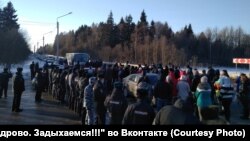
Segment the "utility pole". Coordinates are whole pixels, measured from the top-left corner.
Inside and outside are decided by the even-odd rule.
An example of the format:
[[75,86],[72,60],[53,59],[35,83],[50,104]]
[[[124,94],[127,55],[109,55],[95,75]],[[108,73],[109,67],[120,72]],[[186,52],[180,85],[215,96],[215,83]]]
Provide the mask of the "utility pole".
[[39,47],[39,42],[37,42],[37,46],[36,51]]
[[56,47],[56,55],[58,60],[59,54],[59,23],[58,19],[68,15],[72,14],[72,12],[70,12],[66,14],[61,16],[57,17],[57,32],[56,39],[56,43],[57,47],[56,45],[57,49]]
[[209,44],[210,52],[210,66],[212,66],[212,61],[211,48],[211,39]]
[[43,36],[43,49],[44,51],[43,52],[45,53],[45,39],[44,35],[51,33],[53,32],[51,30],[50,32],[44,33]]

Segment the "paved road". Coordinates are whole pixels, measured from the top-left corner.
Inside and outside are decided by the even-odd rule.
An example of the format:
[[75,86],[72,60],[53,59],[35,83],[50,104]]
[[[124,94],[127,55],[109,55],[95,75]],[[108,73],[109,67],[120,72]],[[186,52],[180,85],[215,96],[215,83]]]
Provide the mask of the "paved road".
[[53,100],[50,96],[46,95],[42,95],[44,100],[40,103],[35,103],[35,93],[32,89],[28,74],[26,74],[28,73],[24,74],[26,90],[23,94],[22,97],[21,101],[21,105],[20,107],[24,110],[22,111],[23,112],[17,113],[11,111],[13,96],[12,87],[12,83],[10,80],[9,85],[8,95],[7,99],[4,98],[0,99],[0,124],[3,125],[9,124],[18,125],[48,125],[46,124],[52,125],[50,124],[57,125],[79,125],[81,124],[80,119],[75,113],[71,111],[66,107],[62,105],[60,105],[58,101]]
[[[24,74],[26,90],[23,94],[22,96],[21,103],[21,107],[23,110],[23,112],[17,113],[11,112],[12,103],[13,97],[12,87],[12,83],[10,80],[9,84],[8,97],[7,99],[4,98],[0,99],[0,125],[48,125],[52,125],[50,124],[57,125],[79,125],[81,124],[79,116],[64,106],[59,104],[59,102],[52,99],[51,96],[46,95],[42,95],[44,100],[40,103],[35,103],[35,93],[32,89],[29,74],[30,73],[26,72]],[[250,125],[250,120],[243,120],[238,117],[240,117],[241,109],[241,105],[236,102],[235,101],[232,105],[232,113],[231,124],[235,125]],[[222,118],[224,118],[223,115]]]
[[[242,113],[242,106],[236,101],[232,103],[231,108],[231,124],[234,125],[250,125],[250,119],[248,120],[246,120],[240,119],[240,117]],[[223,116],[222,116],[223,118],[225,117]]]

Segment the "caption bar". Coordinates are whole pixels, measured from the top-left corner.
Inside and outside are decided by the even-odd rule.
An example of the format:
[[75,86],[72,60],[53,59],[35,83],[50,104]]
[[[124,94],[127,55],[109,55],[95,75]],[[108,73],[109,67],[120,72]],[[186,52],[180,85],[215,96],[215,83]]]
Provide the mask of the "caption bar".
[[207,130],[200,130],[196,129],[194,130],[190,130],[172,129],[168,131],[134,131],[126,129],[122,129],[118,131],[110,131],[106,129],[95,129],[80,131],[45,131],[37,129],[34,129],[34,133],[30,133],[29,131],[0,131],[0,138],[4,137],[5,138],[20,136],[24,136],[24,137],[28,136],[41,137],[51,137],[72,136],[77,136],[75,137],[84,136],[168,136],[172,138],[179,137],[205,137],[209,138],[216,137],[238,137],[245,138],[245,129],[237,130],[238,129],[230,130],[223,129]]

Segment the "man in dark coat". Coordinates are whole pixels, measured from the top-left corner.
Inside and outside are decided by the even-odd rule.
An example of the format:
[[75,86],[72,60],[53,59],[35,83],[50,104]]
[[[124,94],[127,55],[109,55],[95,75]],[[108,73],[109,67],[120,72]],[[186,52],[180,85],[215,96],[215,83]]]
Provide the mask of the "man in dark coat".
[[31,64],[30,63],[30,68],[31,80],[35,77],[35,64],[33,60]]
[[192,110],[190,103],[184,101],[180,99],[177,99],[173,106],[169,105],[166,106],[161,109],[157,114],[154,120],[154,125],[176,125],[193,124],[200,124],[199,119],[193,115]]
[[93,88],[94,98],[94,99],[96,106],[95,108],[97,117],[97,124],[102,125],[104,125],[106,120],[106,111],[107,111],[105,106],[104,105],[105,100],[107,95],[107,86],[105,81],[104,80],[104,75],[102,72],[98,74],[98,79]]
[[152,125],[153,120],[155,116],[155,113],[153,108],[148,101],[148,84],[145,82],[140,82],[137,87],[137,102],[128,106],[124,115],[123,119],[122,124],[127,125],[137,124],[144,125]]
[[106,98],[105,102],[105,106],[107,107],[109,115],[110,115],[110,124],[113,125],[121,125],[124,114],[128,104],[126,97],[124,96],[123,89],[123,83],[118,81],[114,83],[114,88],[111,95]]
[[39,69],[36,74],[35,79],[36,77],[36,85],[35,83],[36,87],[35,85],[36,90],[35,101],[37,102],[41,102],[42,98],[41,100],[42,93],[44,90],[44,81],[45,77],[42,76],[41,69]]
[[249,99],[250,95],[249,97],[250,87],[250,83],[249,78],[246,76],[247,75],[242,73],[240,76],[241,82],[239,88],[239,99],[242,105],[243,109],[243,115],[239,118],[244,119],[249,119]]
[[0,75],[0,97],[1,99],[3,92],[6,99],[7,98],[7,94],[8,86],[9,78],[13,77],[12,76],[12,75],[9,71],[8,73],[8,68],[4,68],[2,73]]
[[14,96],[12,108],[13,113],[14,112],[20,112],[23,110],[21,109],[20,108],[20,104],[22,92],[25,91],[24,80],[23,76],[22,75],[22,70],[24,69],[20,68],[17,68],[17,71],[15,77],[13,78],[13,82]]
[[162,74],[160,79],[157,83],[154,89],[153,94],[153,95],[156,99],[156,106],[158,112],[162,107],[164,107],[166,105],[171,105],[172,99],[172,88],[170,84],[165,81],[166,76]]

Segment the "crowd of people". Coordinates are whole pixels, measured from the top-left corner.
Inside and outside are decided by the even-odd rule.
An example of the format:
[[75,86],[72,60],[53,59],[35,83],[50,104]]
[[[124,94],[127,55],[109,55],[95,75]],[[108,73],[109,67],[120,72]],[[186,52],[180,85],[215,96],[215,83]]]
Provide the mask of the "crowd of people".
[[[12,112],[20,112],[23,110],[20,107],[21,100],[21,96],[23,92],[24,90],[25,92],[24,79],[22,75],[22,68],[18,67],[17,70],[17,71],[13,78],[13,93],[14,95],[12,107]],[[8,68],[4,68],[2,73],[0,73],[0,98],[2,98],[3,93],[5,98],[6,100],[8,96],[8,91],[9,79],[12,78],[12,74]]]
[[[192,69],[189,65],[185,68],[180,68],[170,64],[163,66],[160,64],[156,65],[144,66],[140,65],[134,66],[127,64],[119,64],[121,63],[94,65],[90,64],[83,66],[78,65],[72,66],[68,66],[63,69],[53,65],[45,65],[39,68],[39,64],[33,62],[30,66],[30,76],[36,93],[35,98],[36,103],[42,102],[42,93],[48,93],[62,104],[66,105],[77,114],[80,116],[83,125],[130,124],[160,125],[173,124],[229,124],[231,121],[231,103],[235,96],[240,100],[243,108],[243,112],[242,119],[249,119],[249,113],[250,83],[246,74],[241,74],[236,80],[232,80],[226,70],[215,70],[211,67],[201,73],[196,69]],[[137,91],[136,101],[130,104],[124,94],[125,85],[122,80],[127,76],[134,73],[141,73],[142,77],[138,82],[136,91]],[[13,106],[12,111],[17,112],[23,111],[19,108],[22,93],[25,89],[24,84],[24,80],[22,76],[22,69],[18,68],[13,80],[14,94]],[[6,82],[13,76],[9,73],[7,73],[5,68],[0,75],[0,97],[4,91],[4,95],[7,99]],[[149,97],[149,90],[151,86],[145,74],[150,73],[158,73],[159,79],[152,90],[152,97]],[[234,82],[238,85],[234,88]],[[224,117],[218,115],[223,113]]]
[[[39,69],[35,76],[36,80],[36,97],[36,101],[41,101],[41,92],[49,92],[54,98],[59,100],[82,117],[82,124],[169,124],[198,124],[207,124],[211,123],[216,124],[229,124],[231,115],[230,108],[233,99],[237,92],[238,98],[242,104],[244,111],[242,119],[248,119],[249,113],[249,82],[248,78],[245,74],[241,74],[237,83],[237,90],[234,89],[233,83],[226,70],[215,70],[210,66],[207,71],[203,69],[201,74],[197,69],[193,69],[188,66],[183,70],[171,64],[169,64],[164,67],[160,64],[147,66],[147,65],[130,66],[129,64],[117,64],[105,64],[93,67],[92,65],[84,66],[77,65],[60,69],[57,67]],[[141,73],[142,76],[137,85],[137,100],[134,104],[129,104],[123,90],[126,86],[123,85],[123,78],[134,73]],[[146,75],[148,73],[154,73],[159,74],[159,80],[152,91],[152,95],[155,102],[155,109],[151,98],[148,97],[150,85]],[[221,118],[220,114],[224,114],[225,118]],[[107,123],[107,114],[110,121]],[[179,118],[175,117],[179,114]]]

